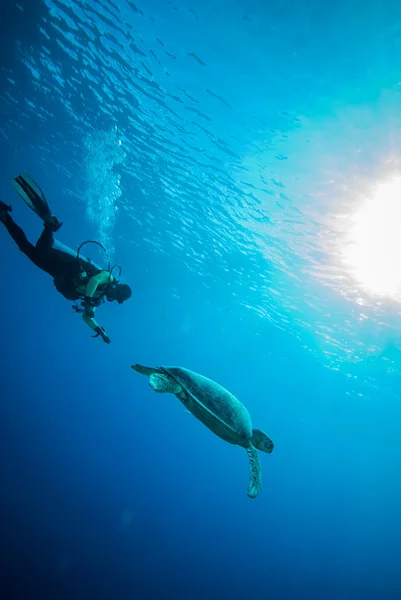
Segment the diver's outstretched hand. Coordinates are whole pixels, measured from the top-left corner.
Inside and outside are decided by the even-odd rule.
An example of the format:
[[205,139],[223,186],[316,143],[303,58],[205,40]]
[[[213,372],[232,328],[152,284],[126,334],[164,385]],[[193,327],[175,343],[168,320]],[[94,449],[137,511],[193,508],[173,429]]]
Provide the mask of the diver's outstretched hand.
[[97,334],[91,337],[98,337],[98,336],[102,337],[103,341],[108,344],[112,343],[111,342],[111,340],[107,334],[104,328],[100,326],[99,326],[94,330],[96,333]]

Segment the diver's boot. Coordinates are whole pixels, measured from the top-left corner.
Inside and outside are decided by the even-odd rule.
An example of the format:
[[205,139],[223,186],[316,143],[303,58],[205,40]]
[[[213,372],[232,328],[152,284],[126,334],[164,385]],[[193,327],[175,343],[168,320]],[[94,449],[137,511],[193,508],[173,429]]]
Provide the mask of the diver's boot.
[[8,215],[12,210],[12,208],[11,206],[6,204],[2,201],[0,199],[0,222],[2,222],[4,223]]
[[52,231],[55,232],[59,230],[63,223],[58,220],[55,216],[51,215],[45,217],[44,221],[44,225],[51,228]]

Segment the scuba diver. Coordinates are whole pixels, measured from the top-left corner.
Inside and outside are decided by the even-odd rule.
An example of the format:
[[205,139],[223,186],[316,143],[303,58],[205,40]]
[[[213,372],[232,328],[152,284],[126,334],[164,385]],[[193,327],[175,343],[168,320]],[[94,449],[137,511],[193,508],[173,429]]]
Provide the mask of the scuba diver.
[[[66,299],[74,301],[73,309],[78,313],[82,313],[82,319],[95,333],[94,337],[101,337],[108,345],[111,341],[103,327],[99,326],[95,319],[95,309],[106,299],[110,302],[114,300],[121,304],[131,296],[132,292],[130,287],[126,284],[122,283],[113,275],[113,271],[116,267],[120,269],[118,277],[121,273],[121,268],[117,266],[103,270],[89,259],[80,256],[80,249],[87,243],[94,243],[98,245],[106,252],[102,245],[97,242],[83,242],[76,252],[54,239],[54,234],[63,224],[52,214],[48,203],[42,191],[27,173],[23,173],[11,181],[13,188],[24,201],[44,222],[44,229],[35,246],[29,242],[23,230],[15,223],[10,214],[13,208],[0,200],[0,219],[19,248],[35,265],[52,276],[55,287]],[[81,309],[77,304],[77,300],[81,300]]]

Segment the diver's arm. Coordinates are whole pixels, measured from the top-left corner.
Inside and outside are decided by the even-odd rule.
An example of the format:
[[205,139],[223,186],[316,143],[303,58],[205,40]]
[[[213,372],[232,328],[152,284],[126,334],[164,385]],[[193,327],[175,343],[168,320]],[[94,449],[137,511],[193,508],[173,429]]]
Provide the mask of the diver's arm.
[[111,341],[106,332],[104,328],[99,325],[96,321],[94,317],[94,307],[87,306],[84,310],[82,317],[83,321],[93,330],[96,332],[97,335],[91,337],[96,337],[100,335],[105,343],[109,344]]
[[98,274],[90,278],[86,286],[85,295],[86,298],[93,298],[94,295],[99,285],[105,285],[113,282],[114,280],[113,275],[112,277],[108,271],[100,271]]
[[90,307],[86,306],[84,310],[82,317],[83,321],[92,329],[95,330],[99,326],[94,317],[95,310],[94,307]]
[[99,285],[104,285],[110,283],[114,279],[108,271],[101,271],[101,272],[89,279],[86,287],[84,301],[84,311],[82,315],[83,321],[93,330],[99,335],[101,335],[105,342],[109,343],[110,341],[103,328],[99,326],[94,317],[95,311],[95,306],[90,303]]
[[105,271],[101,271],[94,276],[90,278],[86,286],[84,297],[84,311],[82,317],[84,321],[91,329],[95,330],[99,326],[95,319],[94,320],[95,305],[91,302],[96,291],[99,285],[107,284],[109,282],[110,276],[109,272]]

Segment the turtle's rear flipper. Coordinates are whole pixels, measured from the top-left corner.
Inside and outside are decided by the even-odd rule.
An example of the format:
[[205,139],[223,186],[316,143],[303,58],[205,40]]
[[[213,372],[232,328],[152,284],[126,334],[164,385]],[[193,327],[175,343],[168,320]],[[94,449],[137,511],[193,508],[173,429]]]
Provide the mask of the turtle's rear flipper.
[[250,498],[254,498],[258,495],[262,488],[262,480],[261,473],[259,456],[256,449],[250,443],[246,448],[248,454],[250,465],[250,479],[247,493]]
[[152,375],[154,373],[163,373],[162,369],[147,367],[142,365],[136,364],[130,366],[135,371],[143,375],[148,376]]
[[273,452],[274,444],[270,437],[268,436],[262,431],[258,429],[253,429],[253,435],[251,441],[253,445],[259,450],[269,454]]

